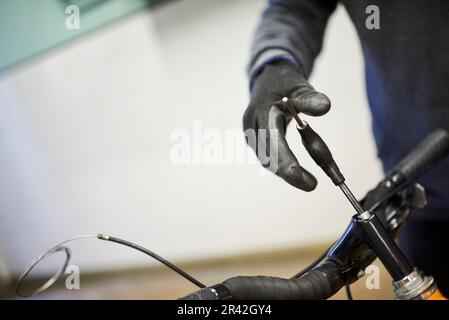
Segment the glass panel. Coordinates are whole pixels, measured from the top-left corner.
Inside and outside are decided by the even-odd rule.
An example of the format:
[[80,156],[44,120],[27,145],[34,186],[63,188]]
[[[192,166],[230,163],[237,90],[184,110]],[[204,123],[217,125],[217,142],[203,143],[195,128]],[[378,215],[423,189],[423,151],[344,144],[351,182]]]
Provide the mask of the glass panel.
[[[0,72],[25,60],[42,53],[49,49],[74,38],[91,31],[96,28],[143,8],[147,5],[163,1],[148,0],[30,0],[0,0]],[[66,15],[66,8],[71,5],[78,6],[80,13],[80,29],[70,29],[66,27],[66,19],[71,16],[71,11]]]

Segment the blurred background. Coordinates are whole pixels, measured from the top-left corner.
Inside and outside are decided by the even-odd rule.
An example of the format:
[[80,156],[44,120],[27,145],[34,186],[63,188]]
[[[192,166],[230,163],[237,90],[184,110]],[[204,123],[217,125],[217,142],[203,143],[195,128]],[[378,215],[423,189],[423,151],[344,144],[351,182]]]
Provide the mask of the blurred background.
[[[317,256],[343,232],[353,212],[348,203],[304,152],[296,132],[289,130],[289,141],[304,165],[318,177],[319,185],[314,193],[302,193],[261,168],[246,147],[241,129],[242,116],[248,102],[248,85],[245,71],[252,35],[267,1],[261,0],[176,0],[171,1],[121,0],[2,0],[0,4],[0,197],[0,277],[4,296],[11,297],[9,290],[17,277],[38,254],[66,238],[82,234],[107,233],[139,243],[176,262],[209,284],[239,274],[289,275],[298,271]],[[364,86],[362,57],[356,34],[343,8],[339,8],[329,22],[322,53],[316,62],[310,82],[332,99],[333,107],[326,117],[313,121],[313,126],[326,139],[356,195],[361,197],[381,178],[381,168],[376,156]],[[174,298],[194,290],[191,285],[141,254],[116,245],[95,240],[82,240],[72,245],[72,263],[80,267],[82,290],[65,290],[62,284],[42,295],[50,298]],[[185,130],[193,135],[197,124],[204,130],[236,131],[235,152],[249,154],[247,163],[176,164],[169,158],[175,143],[171,137],[176,130]],[[389,282],[384,272],[380,290],[364,290],[363,280],[354,296],[370,298],[389,297]],[[68,29],[66,7],[75,4],[80,8],[80,29]],[[49,262],[31,275],[37,281],[45,278],[56,266]]]

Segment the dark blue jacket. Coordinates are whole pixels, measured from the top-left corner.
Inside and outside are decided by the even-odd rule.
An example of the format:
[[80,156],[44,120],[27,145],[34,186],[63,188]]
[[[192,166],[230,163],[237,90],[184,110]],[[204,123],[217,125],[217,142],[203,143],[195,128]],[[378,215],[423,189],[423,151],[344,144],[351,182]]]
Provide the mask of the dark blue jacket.
[[[366,84],[372,117],[372,126],[379,156],[386,172],[396,164],[404,155],[421,141],[429,132],[438,127],[449,129],[449,0],[342,0],[341,2],[345,7],[359,35],[365,61]],[[339,1],[333,0],[271,0],[255,35],[250,66],[250,75],[253,79],[269,61],[280,59],[289,59],[298,65],[307,78],[310,74],[314,60],[320,51],[327,21]],[[439,217],[449,219],[449,156],[441,164],[419,180],[428,190],[429,205],[424,215],[428,217]],[[368,30],[365,24],[368,15],[365,9],[370,5],[376,5],[380,11],[380,29]]]

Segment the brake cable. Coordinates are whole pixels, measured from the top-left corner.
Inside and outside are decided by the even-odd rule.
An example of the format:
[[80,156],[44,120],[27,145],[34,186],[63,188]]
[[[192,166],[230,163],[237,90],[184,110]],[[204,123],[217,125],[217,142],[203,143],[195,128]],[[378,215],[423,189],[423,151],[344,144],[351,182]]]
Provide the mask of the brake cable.
[[[21,297],[31,297],[43,292],[52,286],[60,277],[65,271],[69,264],[71,256],[71,249],[64,245],[70,242],[83,239],[97,239],[117,243],[132,248],[149,256],[161,263],[199,288],[205,288],[206,286],[194,277],[171,262],[152,251],[144,247],[129,241],[104,234],[100,234],[96,235],[83,235],[67,239],[49,249],[37,257],[19,277],[16,284],[16,294]],[[22,292],[22,287],[25,280],[34,268],[45,259],[58,252],[65,252],[65,259],[63,264],[54,275],[43,284],[33,291],[26,293]],[[327,250],[311,264],[290,278],[292,279],[300,277],[313,268],[324,258],[332,246]],[[352,299],[349,292],[348,299]]]
[[[171,262],[150,250],[132,242],[104,234],[100,234],[96,235],[83,235],[67,239],[41,254],[31,264],[19,277],[16,286],[16,294],[22,297],[30,297],[40,293],[46,290],[54,284],[65,271],[69,263],[71,256],[71,252],[70,248],[64,245],[69,242],[82,239],[91,239],[95,238],[101,240],[113,242],[132,248],[149,256],[161,263],[199,288],[205,288],[206,286],[195,278]],[[57,252],[65,252],[65,259],[61,268],[48,280],[42,285],[29,293],[23,293],[21,289],[24,281],[33,269],[42,261]]]
[[[206,287],[205,285],[182,269],[171,262],[152,251],[135,243],[122,239],[104,234],[99,234],[95,235],[83,235],[67,239],[44,252],[35,259],[25,270],[19,277],[16,284],[16,294],[21,297],[31,297],[43,292],[51,287],[60,277],[65,271],[69,264],[71,256],[71,249],[64,245],[70,242],[83,239],[97,239],[117,243],[141,252],[151,257],[164,265],[196,286],[201,289]],[[28,276],[35,267],[45,259],[58,252],[65,252],[65,258],[64,262],[57,272],[43,284],[33,291],[26,293],[22,292],[22,286]],[[328,249],[313,262],[295,275],[290,278],[292,279],[299,278],[307,272],[314,268],[327,254],[333,245],[331,245]],[[350,290],[348,282],[346,285],[346,292],[348,300],[352,300],[352,296]]]

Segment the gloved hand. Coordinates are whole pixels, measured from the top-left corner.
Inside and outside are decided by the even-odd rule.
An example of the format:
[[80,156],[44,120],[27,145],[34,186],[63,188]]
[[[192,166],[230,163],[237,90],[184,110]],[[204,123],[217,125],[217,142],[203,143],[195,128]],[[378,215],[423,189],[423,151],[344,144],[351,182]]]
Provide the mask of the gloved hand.
[[[285,137],[286,128],[291,118],[281,99],[287,97],[296,111],[313,116],[321,116],[329,111],[331,103],[327,96],[314,90],[302,75],[298,67],[286,61],[278,61],[266,66],[262,72],[255,80],[251,100],[243,118],[243,124],[248,144],[253,148],[262,164],[290,184],[305,191],[312,191],[317,186],[317,181],[314,176],[301,166],[289,147]],[[254,139],[249,139],[251,132],[256,135]]]

